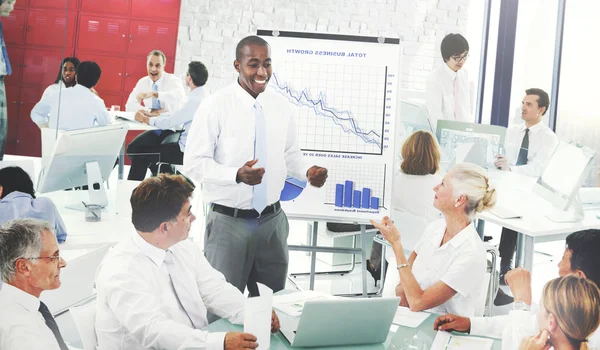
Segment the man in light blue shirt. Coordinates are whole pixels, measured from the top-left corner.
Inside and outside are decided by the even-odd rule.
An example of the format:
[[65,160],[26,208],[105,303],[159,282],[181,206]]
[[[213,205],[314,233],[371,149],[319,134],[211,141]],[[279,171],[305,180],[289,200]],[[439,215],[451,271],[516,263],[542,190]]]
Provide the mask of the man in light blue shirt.
[[[134,118],[139,122],[150,125],[162,130],[161,137],[163,141],[156,145],[149,145],[145,143],[137,143],[135,138],[128,147],[127,152],[132,161],[128,180],[144,180],[148,167],[155,176],[158,170],[157,163],[183,164],[183,157],[189,128],[196,112],[204,96],[203,88],[208,78],[208,71],[204,64],[198,61],[191,61],[188,66],[185,81],[191,91],[184,102],[183,107],[173,113],[163,113],[158,117],[154,117],[144,110],[137,111]],[[180,135],[167,129],[177,127],[182,124],[184,129]]]
[[42,98],[34,107],[31,112],[31,117],[33,121],[41,127],[57,128],[60,130],[74,130],[109,125],[110,117],[103,100],[92,90],[99,80],[101,75],[101,70],[97,63],[90,61],[79,63],[77,70],[77,85],[68,89],[61,89]]
[[[5,90],[4,77],[8,75],[11,75],[12,71],[3,35],[2,22],[0,22],[0,98],[0,161],[3,160],[4,152],[7,136],[8,125],[6,94]],[[0,0],[0,17],[8,17],[14,8],[15,0]]]

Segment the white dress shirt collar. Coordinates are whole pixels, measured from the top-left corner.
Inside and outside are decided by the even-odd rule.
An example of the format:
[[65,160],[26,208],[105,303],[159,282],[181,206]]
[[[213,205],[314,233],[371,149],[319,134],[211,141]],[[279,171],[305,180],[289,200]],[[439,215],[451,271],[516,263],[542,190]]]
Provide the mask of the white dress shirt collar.
[[472,232],[472,224],[469,224],[468,226],[463,229],[446,243],[452,245],[452,247],[456,248],[460,247],[463,243],[469,239]]
[[150,77],[149,78],[151,82],[151,86],[153,84],[156,84],[160,90],[165,81],[165,77],[167,73],[163,71],[160,78],[155,82],[154,83]]
[[12,299],[19,304],[25,308],[29,313],[37,314],[39,310],[40,302],[39,298],[36,297],[18,288],[7,283],[4,283],[2,287],[3,293],[6,296]]
[[163,264],[166,253],[166,251],[155,246],[149,243],[145,240],[136,232],[132,234],[132,238],[133,242],[144,254],[150,258],[157,267],[159,267]]
[[[545,126],[545,125],[542,119],[539,122],[529,128],[530,133],[536,134],[543,130]],[[523,133],[527,127],[525,123],[521,124],[521,132]]]
[[453,70],[444,62],[443,67],[443,69],[442,69],[445,75],[447,75],[448,78],[452,80],[456,79],[457,75],[458,72]]
[[260,97],[261,95],[259,94],[256,99],[254,98],[240,85],[239,80],[236,80],[236,95],[239,97],[240,101],[243,105],[243,107],[249,109],[249,110],[253,108],[256,102]]

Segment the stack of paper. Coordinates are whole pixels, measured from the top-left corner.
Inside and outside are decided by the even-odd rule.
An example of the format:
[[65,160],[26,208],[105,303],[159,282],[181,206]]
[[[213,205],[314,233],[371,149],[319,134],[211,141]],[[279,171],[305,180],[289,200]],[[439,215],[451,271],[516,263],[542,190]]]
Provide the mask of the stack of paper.
[[438,331],[431,348],[431,350],[444,350],[448,349],[457,350],[491,350],[493,344],[493,340],[484,338],[469,336],[455,336],[449,333],[442,331]]
[[424,321],[428,318],[430,314],[426,312],[413,312],[408,308],[399,306],[394,317],[393,322],[395,324],[412,328],[416,328]]
[[293,317],[297,317],[301,315],[304,305],[308,301],[318,300],[337,299],[341,299],[340,297],[336,297],[328,294],[312,291],[305,291],[299,292],[274,296],[273,301],[273,306],[280,311],[288,315]]

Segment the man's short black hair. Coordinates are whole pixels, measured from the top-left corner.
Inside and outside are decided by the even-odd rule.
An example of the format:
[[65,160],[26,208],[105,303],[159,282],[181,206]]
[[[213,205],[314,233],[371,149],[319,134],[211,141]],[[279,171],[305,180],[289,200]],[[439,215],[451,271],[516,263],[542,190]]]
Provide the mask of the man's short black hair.
[[265,40],[257,36],[248,36],[239,41],[236,47],[236,59],[237,61],[241,61],[242,57],[242,52],[243,48],[249,45],[253,45],[264,46],[268,47],[269,45]]
[[35,192],[33,183],[28,173],[21,168],[16,166],[11,167],[6,167],[0,170],[0,185],[2,188],[2,194],[0,199],[13,192],[16,191],[29,194],[35,199]]
[[457,56],[469,51],[469,45],[466,39],[460,34],[450,33],[444,37],[441,43],[441,52],[444,62],[447,62],[451,56]]
[[207,81],[208,77],[208,71],[206,67],[202,62],[198,61],[191,61],[188,66],[188,73],[191,78],[193,83],[196,87],[200,87],[205,85]]
[[98,82],[100,78],[101,74],[101,70],[98,64],[92,61],[85,61],[80,63],[77,69],[77,84],[82,85],[88,88],[93,88]]
[[550,103],[549,96],[544,90],[537,88],[531,88],[526,90],[526,95],[534,95],[538,96],[538,104],[539,108],[546,107],[542,115],[546,115],[545,114],[548,110]]
[[571,270],[580,269],[586,276],[586,278],[592,281],[598,286],[600,286],[600,229],[589,229],[576,232],[569,235],[566,239],[566,246],[571,252]]

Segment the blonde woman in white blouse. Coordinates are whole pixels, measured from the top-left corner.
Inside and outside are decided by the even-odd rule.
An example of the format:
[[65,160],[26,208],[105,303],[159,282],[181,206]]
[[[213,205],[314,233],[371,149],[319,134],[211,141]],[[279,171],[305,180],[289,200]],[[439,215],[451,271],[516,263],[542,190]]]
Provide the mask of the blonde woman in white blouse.
[[448,312],[475,316],[482,308],[480,294],[484,293],[487,262],[485,248],[472,223],[475,213],[493,207],[496,201],[496,191],[489,187],[489,180],[484,169],[473,164],[463,163],[455,166],[445,175],[440,184],[434,187],[435,194],[433,204],[442,214],[444,218],[431,223],[425,230],[423,236],[407,259],[401,241],[401,234],[388,216],[379,223],[370,221],[384,236],[391,245],[396,257],[397,269],[401,282],[396,288],[396,295],[401,297],[401,305],[408,306],[413,311],[427,310],[433,312],[444,313]]

